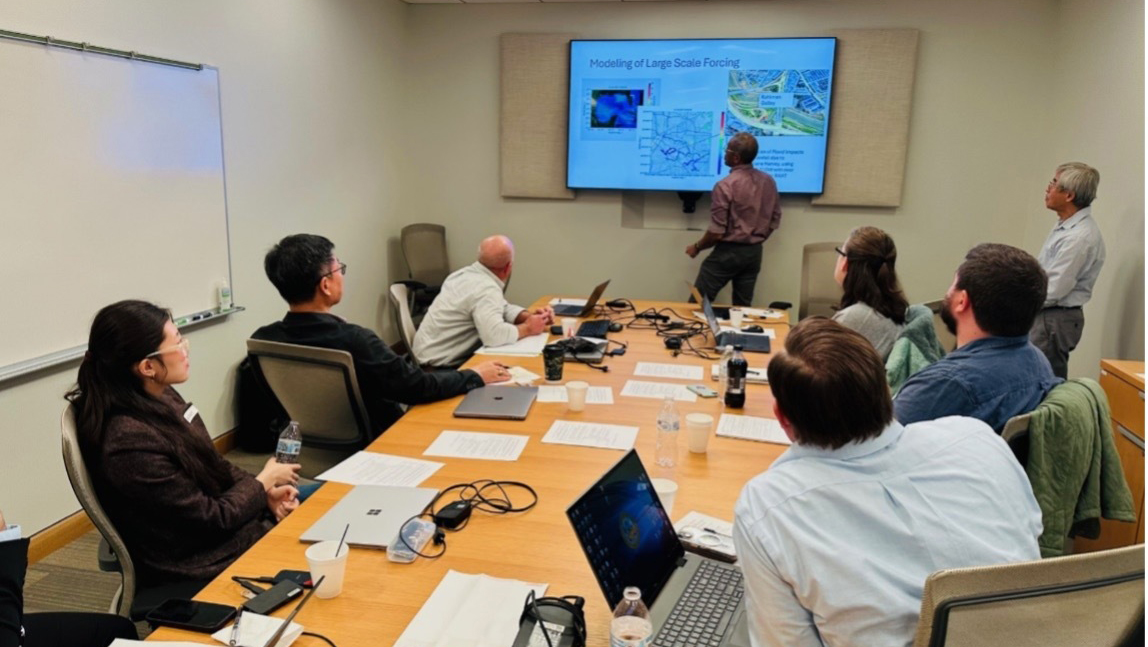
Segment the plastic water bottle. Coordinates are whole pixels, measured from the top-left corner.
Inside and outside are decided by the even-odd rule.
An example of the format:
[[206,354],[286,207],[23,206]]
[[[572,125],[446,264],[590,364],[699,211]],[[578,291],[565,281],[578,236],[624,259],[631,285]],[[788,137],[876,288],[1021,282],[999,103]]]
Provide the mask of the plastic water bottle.
[[641,599],[640,589],[636,587],[625,587],[623,598],[615,609],[610,631],[610,647],[645,647],[649,644],[652,637],[653,629],[648,609]]
[[276,450],[275,456],[277,463],[298,463],[302,447],[300,426],[298,422],[292,420],[283,430],[279,438]]
[[748,363],[745,359],[740,345],[736,345],[727,367],[727,375],[726,392],[724,398],[725,406],[732,408],[743,408],[745,404],[746,392],[746,380],[748,372]]
[[678,440],[680,425],[680,418],[672,396],[666,395],[662,409],[657,416],[657,427],[656,464],[662,467],[671,468],[676,465]]

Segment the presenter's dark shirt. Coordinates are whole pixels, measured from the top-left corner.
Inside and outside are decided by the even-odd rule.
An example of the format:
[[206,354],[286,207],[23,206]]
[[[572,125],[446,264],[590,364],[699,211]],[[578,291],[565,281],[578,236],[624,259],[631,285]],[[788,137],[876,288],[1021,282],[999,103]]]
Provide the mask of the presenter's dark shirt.
[[289,313],[280,321],[260,328],[251,336],[255,339],[347,351],[352,356],[361,394],[373,427],[381,434],[404,414],[398,403],[411,405],[433,402],[463,394],[484,384],[482,377],[472,370],[427,372],[393,352],[375,333],[363,327],[348,323],[336,315],[325,313]]
[[0,647],[15,647],[21,644],[21,633],[23,602],[23,588],[27,563],[28,539],[20,539],[0,542]]
[[756,169],[750,164],[732,167],[728,176],[719,181],[714,187],[712,193],[711,220],[708,231],[720,236],[720,241],[745,244],[756,244],[764,242],[780,225],[781,213],[776,182],[769,174]]
[[1054,375],[1049,360],[1024,336],[1014,337],[988,337],[970,342],[912,376],[904,385],[894,400],[895,418],[904,425],[954,415],[968,416],[984,421],[999,434],[1010,417],[1033,411],[1053,387],[1064,381]]

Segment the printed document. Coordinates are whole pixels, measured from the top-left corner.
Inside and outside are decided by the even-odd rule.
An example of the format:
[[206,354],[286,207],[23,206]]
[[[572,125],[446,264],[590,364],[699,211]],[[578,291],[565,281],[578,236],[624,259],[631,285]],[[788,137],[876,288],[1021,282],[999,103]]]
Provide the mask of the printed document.
[[444,430],[432,444],[424,451],[423,455],[445,457],[513,461],[517,460],[530,438],[525,435]]
[[533,589],[536,597],[543,597],[548,587],[546,583],[529,583],[516,580],[491,577],[484,574],[466,574],[453,570],[449,570],[395,643],[395,647],[484,647],[513,645],[519,630],[519,620],[528,592]]
[[626,396],[656,399],[662,399],[668,395],[677,401],[690,402],[696,402],[697,396],[683,385],[635,380],[628,380],[621,391],[621,395]]
[[475,351],[476,354],[491,355],[535,356],[540,355],[547,342],[549,336],[546,332],[522,338],[513,343],[494,347],[490,347],[484,346]]
[[318,480],[332,481],[356,485],[417,486],[443,466],[442,463],[365,451],[360,451],[314,478]]
[[[283,623],[283,619],[244,611],[235,643],[240,646],[261,646],[265,644]],[[288,647],[299,637],[304,629],[302,625],[292,621],[281,637],[276,642],[275,647]],[[225,645],[229,644],[233,622],[211,635],[213,639]]]
[[788,445],[792,444],[777,420],[762,417],[726,414],[722,414],[716,429],[716,435],[735,438]]
[[703,370],[701,366],[646,362],[638,362],[634,372],[635,376],[655,377],[699,381],[703,379]]
[[598,423],[591,423],[556,420],[542,439],[543,443],[563,444],[621,450],[630,450],[633,446],[640,428],[633,426],[627,426]]
[[[568,403],[568,394],[565,386],[543,385],[538,387],[537,403]],[[612,387],[604,386],[590,386],[587,391],[586,404],[596,404],[613,405],[614,401]]]

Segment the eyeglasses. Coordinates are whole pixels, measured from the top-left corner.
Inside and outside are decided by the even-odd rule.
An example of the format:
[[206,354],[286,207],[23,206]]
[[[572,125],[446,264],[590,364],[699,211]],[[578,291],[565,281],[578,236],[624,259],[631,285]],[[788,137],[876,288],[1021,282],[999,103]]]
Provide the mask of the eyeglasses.
[[323,277],[327,277],[332,276],[336,272],[338,272],[345,276],[347,269],[347,264],[340,262],[338,268],[325,273],[320,276]]
[[145,356],[145,359],[155,357],[173,351],[178,350],[188,354],[190,344],[189,339],[183,338],[181,341],[174,345],[162,348]]
[[841,256],[847,258],[848,258],[848,255],[840,248],[842,247],[834,247],[835,251]]

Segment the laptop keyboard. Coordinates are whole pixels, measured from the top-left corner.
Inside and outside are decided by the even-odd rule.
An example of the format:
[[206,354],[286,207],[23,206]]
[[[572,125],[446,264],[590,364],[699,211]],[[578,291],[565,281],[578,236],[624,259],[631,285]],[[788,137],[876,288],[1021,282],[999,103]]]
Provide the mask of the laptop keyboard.
[[739,568],[710,561],[702,561],[673,610],[652,643],[652,647],[718,647],[743,596],[742,574]]
[[602,339],[606,338],[609,328],[610,321],[605,319],[597,320],[583,322],[579,327],[576,333],[577,337],[593,337]]

